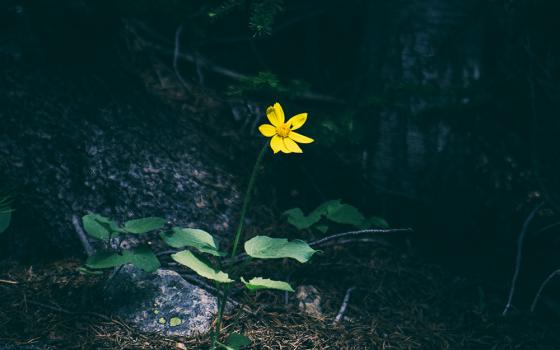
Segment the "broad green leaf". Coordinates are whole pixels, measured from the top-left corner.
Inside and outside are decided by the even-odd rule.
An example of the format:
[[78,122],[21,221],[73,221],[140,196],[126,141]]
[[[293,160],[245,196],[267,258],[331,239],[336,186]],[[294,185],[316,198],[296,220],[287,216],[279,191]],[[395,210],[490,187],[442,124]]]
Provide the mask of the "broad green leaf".
[[226,254],[219,252],[217,244],[212,236],[208,233],[202,230],[196,229],[174,227],[172,232],[164,232],[159,235],[169,246],[176,248],[193,247],[203,253],[207,253],[216,256],[223,256]]
[[308,217],[304,215],[303,211],[299,208],[295,208],[285,211],[284,213],[287,217],[288,222],[299,230],[307,229],[320,220],[320,216],[316,218],[312,217]]
[[341,224],[345,224],[352,225],[358,227],[362,225],[365,220],[365,218],[359,210],[353,206],[347,204],[343,204],[336,208],[328,211],[326,217],[328,219],[334,222]]
[[228,274],[218,270],[216,270],[209,266],[189,251],[185,250],[171,255],[172,259],[180,264],[185,266],[191,269],[201,276],[221,283],[229,283],[234,281],[229,278]]
[[160,266],[160,262],[156,256],[150,248],[146,246],[141,246],[125,252],[127,252],[128,263],[132,264],[137,267],[147,272],[153,272],[157,270]]
[[288,241],[287,239],[281,238],[273,238],[265,236],[255,236],[255,237],[245,242],[244,247],[247,254],[252,257],[264,259],[285,258],[292,258],[302,263],[307,262],[317,251],[310,247],[306,242],[299,240]]
[[99,220],[99,218],[105,218],[96,214],[88,214],[82,217],[82,221],[84,229],[91,237],[101,240],[108,240],[110,237],[110,232],[107,226],[102,224]]
[[116,267],[127,263],[127,260],[125,256],[115,252],[101,252],[93,255],[89,257],[86,261],[86,267],[94,269],[100,269]]
[[125,222],[124,228],[127,232],[135,234],[142,234],[159,229],[160,229],[165,225],[166,221],[165,219],[157,217],[148,217],[146,218],[136,219]]
[[96,214],[91,214],[94,218],[97,221],[108,228],[108,230],[114,233],[115,232],[124,232],[124,230],[120,229],[116,223],[112,220],[106,217]]
[[376,216],[368,218],[364,223],[364,227],[362,228],[370,228],[374,227],[385,228],[389,228],[389,225],[386,220],[382,219],[384,218],[376,217],[374,217]]
[[337,200],[330,200],[323,203],[316,208],[310,215],[325,215],[331,212],[336,211],[339,207],[343,205],[340,199],[335,199]]
[[338,199],[324,202],[320,205],[307,216],[304,215],[303,211],[299,208],[295,208],[285,211],[284,213],[287,217],[288,222],[294,226],[299,230],[306,229],[319,222],[322,216],[326,215],[330,212],[336,211],[341,205],[341,201]]
[[226,341],[226,344],[221,344],[222,347],[227,350],[238,350],[242,348],[243,347],[248,346],[252,343],[251,342],[249,338],[241,334],[237,333],[233,333],[228,336],[228,337]]
[[242,276],[241,280],[249,290],[269,289],[284,290],[282,291],[294,292],[291,286],[286,282],[273,280],[269,279],[265,279],[260,277],[253,278],[247,282]]
[[11,210],[7,210],[0,212],[0,234],[4,232],[8,227],[10,225],[12,213]]
[[86,262],[86,267],[94,269],[100,269],[116,267],[127,264],[131,264],[147,272],[152,272],[156,270],[160,267],[159,261],[153,252],[147,247],[142,246],[130,250],[126,250],[121,253],[112,252],[105,252],[97,253],[89,257]]

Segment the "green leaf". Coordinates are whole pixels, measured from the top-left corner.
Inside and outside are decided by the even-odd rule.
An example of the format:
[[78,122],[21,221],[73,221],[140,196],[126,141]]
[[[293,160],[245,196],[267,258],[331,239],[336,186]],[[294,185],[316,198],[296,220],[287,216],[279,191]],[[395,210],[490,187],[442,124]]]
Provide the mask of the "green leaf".
[[176,248],[193,247],[203,253],[207,253],[216,256],[224,256],[226,253],[219,252],[217,243],[215,241],[212,235],[202,230],[196,229],[174,227],[171,232],[165,232],[160,234],[160,237],[170,246]]
[[251,342],[249,338],[241,334],[237,333],[233,333],[228,336],[228,337],[226,341],[226,344],[220,344],[224,349],[229,350],[238,350],[242,348],[243,347],[248,346],[252,343]]
[[160,229],[165,225],[166,221],[165,219],[157,217],[148,217],[146,218],[136,219],[125,222],[124,227],[127,232],[135,234],[143,234],[152,231]]
[[249,290],[269,289],[273,289],[291,292],[295,292],[294,291],[291,286],[286,282],[273,280],[269,279],[265,279],[260,277],[253,278],[248,282],[241,276],[241,280]]
[[302,263],[307,262],[317,251],[310,247],[306,242],[299,240],[288,241],[287,239],[281,238],[273,238],[265,236],[255,236],[255,237],[245,242],[244,247],[247,254],[252,257],[264,259],[285,258],[292,258]]
[[316,229],[322,233],[326,233],[327,232],[329,228],[328,225],[319,225],[315,226]]
[[234,281],[229,278],[228,274],[218,270],[216,270],[209,266],[189,251],[185,250],[171,255],[172,259],[180,264],[185,266],[191,269],[201,276],[221,283],[229,283]]
[[327,212],[326,218],[334,222],[341,224],[345,224],[352,225],[358,227],[362,225],[365,220],[364,216],[358,209],[353,206],[347,204],[343,204],[338,207],[332,209]]
[[305,216],[303,212],[300,208],[293,208],[283,212],[287,217],[288,222],[299,230],[307,229],[320,220],[320,216],[317,218],[309,217]]
[[125,256],[115,252],[114,253],[108,252],[101,252],[93,255],[89,257],[86,261],[86,267],[93,269],[100,269],[116,267],[127,263]]
[[7,210],[0,212],[0,234],[4,232],[8,227],[10,225],[12,213],[11,210]]
[[124,232],[124,230],[120,229],[116,223],[112,220],[106,217],[96,214],[92,214],[95,220],[104,225],[112,232]]
[[326,201],[317,207],[310,215],[324,215],[337,210],[339,207],[343,205],[340,199],[334,199],[336,200],[332,200]]
[[388,225],[387,221],[380,217],[374,217],[376,216],[368,218],[364,223],[364,227],[362,228],[370,228],[374,227],[383,228],[389,228],[389,223]]
[[160,267],[160,263],[157,257],[149,247],[145,246],[141,246],[128,251],[127,252],[128,263],[132,264],[137,267],[147,272],[154,272]]
[[100,269],[116,267],[127,264],[131,264],[147,272],[153,272],[160,267],[159,261],[150,248],[143,246],[128,250],[126,250],[121,253],[112,252],[103,252],[97,253],[89,257],[86,262],[86,267],[93,269]]
[[322,216],[326,215],[330,212],[335,211],[342,205],[340,199],[335,200],[330,200],[325,202],[320,205],[307,216],[305,216],[303,212],[300,208],[296,208],[290,209],[284,212],[287,217],[288,222],[294,226],[299,230],[307,229],[321,220]]
[[99,215],[95,214],[88,214],[82,217],[82,222],[84,229],[88,235],[94,238],[101,240],[108,240],[110,237],[110,232],[107,226],[107,221],[111,221],[110,220]]

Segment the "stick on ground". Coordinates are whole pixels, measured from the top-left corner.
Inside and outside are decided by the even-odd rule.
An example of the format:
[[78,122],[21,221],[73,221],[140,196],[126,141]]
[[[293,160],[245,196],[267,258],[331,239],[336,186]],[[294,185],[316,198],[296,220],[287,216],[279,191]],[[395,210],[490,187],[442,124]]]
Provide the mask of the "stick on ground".
[[507,303],[503,311],[502,315],[506,316],[508,312],[511,308],[517,282],[518,276],[520,271],[522,260],[523,247],[526,233],[530,223],[533,219],[537,212],[542,208],[545,203],[543,202],[533,209],[525,221],[523,225],[522,230],[518,238],[517,247],[517,253],[515,270],[513,276],[510,290]]
[[530,311],[533,312],[535,311],[536,307],[537,304],[543,291],[546,286],[554,277],[559,276],[560,276],[560,269],[553,271],[544,281],[541,285],[532,303]]
[[95,252],[94,248],[90,244],[86,234],[82,228],[80,220],[77,215],[73,215],[72,218],[72,223],[83,247],[87,255],[90,256],[94,254]]
[[341,306],[337,315],[334,321],[333,320],[333,325],[339,324],[342,319],[343,319],[344,315],[346,312],[349,302],[351,293],[356,289],[356,287],[352,287],[347,290]]

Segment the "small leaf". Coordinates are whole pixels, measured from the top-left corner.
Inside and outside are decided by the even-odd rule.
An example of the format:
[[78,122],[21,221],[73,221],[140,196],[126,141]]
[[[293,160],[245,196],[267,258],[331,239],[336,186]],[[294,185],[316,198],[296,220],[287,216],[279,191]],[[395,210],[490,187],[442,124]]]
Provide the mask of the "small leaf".
[[333,210],[329,210],[326,216],[326,218],[334,222],[341,224],[345,224],[352,225],[358,227],[362,225],[365,220],[365,218],[359,210],[353,206],[347,204],[343,204],[337,208]]
[[370,228],[374,227],[383,228],[389,228],[389,223],[388,225],[387,221],[380,217],[375,217],[375,216],[369,218],[365,220],[363,229],[364,228]]
[[110,232],[108,228],[99,221],[99,218],[105,218],[96,214],[88,214],[82,217],[82,222],[84,229],[88,234],[90,236],[97,239],[107,241],[110,237]]
[[320,205],[315,209],[306,217],[303,212],[300,208],[295,208],[285,211],[284,213],[287,217],[288,222],[294,226],[299,230],[307,229],[321,220],[322,216],[326,215],[330,212],[334,212],[342,205],[340,199],[335,200],[330,200],[325,202]]
[[328,225],[319,225],[315,226],[316,229],[322,233],[326,233],[327,232],[329,228]]
[[166,221],[165,219],[157,217],[149,217],[127,221],[124,225],[124,228],[127,232],[135,234],[143,234],[152,231],[160,229],[165,225]]
[[156,256],[150,248],[146,246],[141,246],[128,251],[126,255],[129,263],[147,272],[153,272],[157,270],[160,266],[160,262]]
[[224,256],[225,254],[218,251],[218,247],[213,237],[208,233],[202,230],[196,229],[174,227],[172,232],[165,232],[160,234],[160,236],[166,243],[172,247],[177,248],[193,247],[203,253],[207,253],[216,256]]
[[110,232],[124,232],[124,230],[120,229],[116,223],[112,220],[106,217],[96,214],[91,214],[94,218],[97,221],[107,228]]
[[254,278],[247,282],[242,276],[241,280],[249,290],[269,289],[273,289],[291,292],[294,292],[293,288],[291,287],[289,283],[281,281],[277,281],[269,279],[266,279],[259,277]]
[[343,205],[340,199],[334,199],[336,200],[332,200],[326,201],[317,207],[310,215],[324,215],[335,211]]
[[172,317],[169,322],[170,327],[174,327],[178,326],[182,324],[182,320],[180,318],[176,317]]
[[252,343],[251,342],[249,338],[241,334],[237,333],[233,333],[228,336],[228,337],[225,345],[221,345],[227,350],[238,350],[242,348],[243,347],[248,346]]
[[116,253],[105,252],[101,252],[93,255],[89,257],[86,261],[86,267],[94,269],[100,269],[116,267],[127,263],[126,259],[123,255]]
[[255,237],[245,242],[244,247],[247,254],[252,257],[264,259],[285,258],[292,258],[302,263],[307,262],[317,251],[310,247],[306,242],[299,240],[288,241],[287,239],[281,238],[273,238],[265,236],[255,236]]
[[295,208],[285,211],[284,213],[287,217],[288,222],[299,230],[307,229],[317,222],[320,218],[320,216],[317,218],[308,217],[304,215],[303,211],[299,208]]
[[172,258],[177,262],[191,269],[201,276],[209,279],[214,280],[220,283],[229,283],[234,281],[229,278],[228,274],[218,270],[216,270],[209,266],[189,251],[185,250],[171,255]]
[[86,267],[94,269],[100,269],[116,267],[127,264],[131,264],[147,272],[152,272],[156,270],[160,267],[159,261],[150,248],[143,246],[129,250],[125,250],[121,254],[114,252],[105,252],[97,253],[89,257],[86,262]]

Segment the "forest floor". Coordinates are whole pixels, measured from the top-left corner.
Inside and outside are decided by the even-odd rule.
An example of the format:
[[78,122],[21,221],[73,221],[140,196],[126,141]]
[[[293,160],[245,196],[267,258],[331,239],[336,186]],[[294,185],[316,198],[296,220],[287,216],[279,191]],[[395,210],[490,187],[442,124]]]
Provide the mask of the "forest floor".
[[[310,263],[289,275],[293,286],[312,285],[320,297],[320,315],[308,315],[299,310],[296,295],[292,294],[287,300],[283,293],[260,292],[256,294],[239,293],[235,297],[248,304],[254,312],[237,311],[227,319],[227,331],[240,330],[252,339],[254,349],[529,349],[558,349],[560,342],[560,324],[551,324],[532,316],[520,313],[505,318],[501,316],[504,299],[503,290],[497,291],[477,281],[451,275],[440,268],[426,262],[383,239],[328,247]],[[85,275],[79,271],[80,261],[67,260],[38,266],[23,266],[13,263],[4,263],[0,268],[0,349],[205,349],[208,345],[206,338],[171,338],[140,333],[112,315],[101,303],[101,292],[106,275]],[[350,295],[347,312],[340,323],[332,325],[349,288],[355,288]],[[287,262],[282,268],[288,276],[289,266]],[[264,263],[259,269],[273,271]]]

